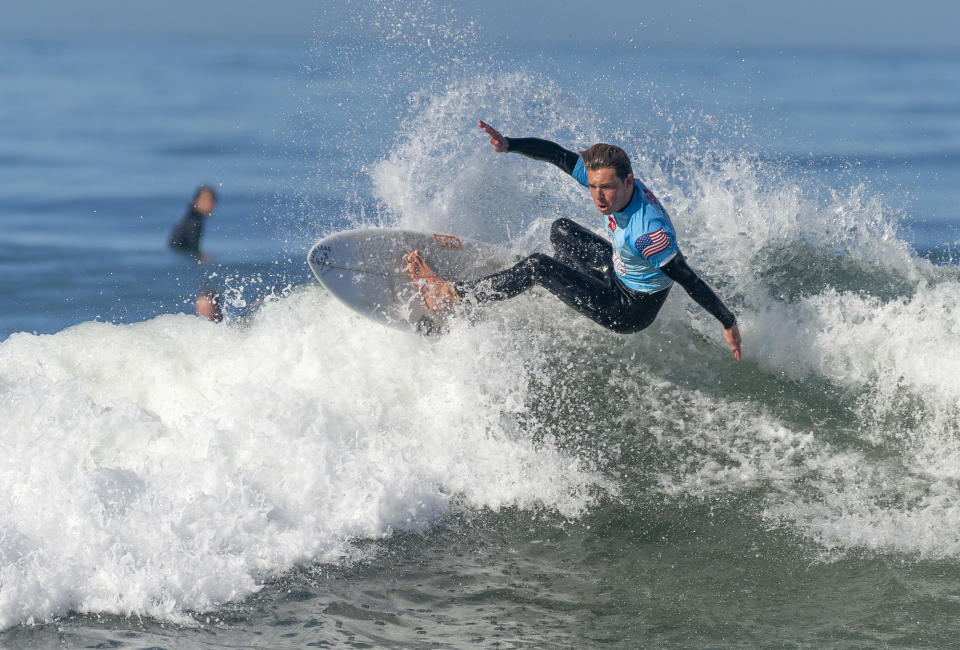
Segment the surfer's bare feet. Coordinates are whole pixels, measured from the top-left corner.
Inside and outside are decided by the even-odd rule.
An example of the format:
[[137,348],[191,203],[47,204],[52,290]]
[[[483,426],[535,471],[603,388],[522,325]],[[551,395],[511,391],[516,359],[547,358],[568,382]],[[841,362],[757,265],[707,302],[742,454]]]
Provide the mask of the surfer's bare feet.
[[440,279],[428,265],[418,250],[414,250],[407,256],[408,272],[412,280],[417,286],[419,292],[429,309],[436,312],[450,308],[460,302],[460,297],[452,283]]

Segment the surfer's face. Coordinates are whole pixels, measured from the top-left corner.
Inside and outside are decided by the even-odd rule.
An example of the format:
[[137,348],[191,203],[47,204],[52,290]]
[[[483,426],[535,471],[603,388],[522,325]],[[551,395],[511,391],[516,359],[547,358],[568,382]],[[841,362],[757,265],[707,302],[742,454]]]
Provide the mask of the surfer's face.
[[633,174],[628,174],[625,179],[621,179],[617,176],[615,168],[605,167],[587,171],[588,183],[591,194],[595,204],[602,214],[608,215],[623,210],[627,205],[632,197],[634,182]]

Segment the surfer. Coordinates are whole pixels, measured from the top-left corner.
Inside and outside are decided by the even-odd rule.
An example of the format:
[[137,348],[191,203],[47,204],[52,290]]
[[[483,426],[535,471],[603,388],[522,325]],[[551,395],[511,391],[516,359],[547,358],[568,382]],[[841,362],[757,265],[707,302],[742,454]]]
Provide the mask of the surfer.
[[224,318],[223,309],[223,298],[219,291],[215,289],[205,289],[197,294],[195,302],[195,314],[216,323],[222,322]]
[[209,256],[200,251],[200,244],[206,219],[210,216],[215,208],[217,200],[216,192],[210,186],[202,185],[196,191],[192,202],[187,212],[174,227],[169,240],[169,246],[175,250],[192,256],[202,263],[210,261]]
[[642,330],[654,321],[674,282],[679,283],[696,302],[721,322],[724,338],[738,362],[741,357],[741,339],[736,320],[714,291],[690,268],[677,245],[676,234],[668,213],[652,192],[634,177],[629,156],[618,146],[599,143],[577,154],[549,141],[537,138],[507,138],[483,121],[478,121],[496,152],[514,152],[554,164],[590,190],[595,205],[606,218],[605,228],[610,242],[565,217],[553,222],[550,238],[556,253],[554,257],[535,252],[514,266],[484,278],[465,282],[449,282],[438,277],[417,250],[407,256],[408,271],[429,308],[436,311],[450,308],[468,296],[479,302],[511,298],[539,283],[573,309],[617,333],[630,333]]

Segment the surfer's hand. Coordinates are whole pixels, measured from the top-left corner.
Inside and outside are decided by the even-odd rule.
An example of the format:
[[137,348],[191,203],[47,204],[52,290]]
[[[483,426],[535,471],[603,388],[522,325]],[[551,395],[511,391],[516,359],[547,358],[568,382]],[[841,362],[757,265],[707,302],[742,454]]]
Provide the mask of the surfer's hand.
[[741,358],[741,339],[738,327],[735,323],[730,329],[725,329],[723,333],[725,339],[734,355],[735,359],[740,362]]
[[490,136],[490,142],[496,152],[505,152],[509,151],[509,143],[508,139],[490,125],[478,119],[478,126]]

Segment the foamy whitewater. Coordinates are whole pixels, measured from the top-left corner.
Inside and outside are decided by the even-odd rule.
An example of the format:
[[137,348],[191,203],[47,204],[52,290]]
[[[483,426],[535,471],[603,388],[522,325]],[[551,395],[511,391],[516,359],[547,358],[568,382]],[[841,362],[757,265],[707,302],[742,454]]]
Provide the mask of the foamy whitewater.
[[4,493],[2,625],[75,610],[143,614],[181,621],[184,611],[206,609],[253,592],[260,582],[300,561],[335,561],[351,555],[351,540],[383,537],[395,530],[424,530],[454,507],[491,508],[545,506],[574,517],[590,503],[588,487],[600,479],[583,462],[544,443],[536,445],[515,425],[529,392],[526,362],[503,332],[455,332],[436,343],[388,330],[348,312],[315,286],[266,304],[248,325],[223,328],[185,315],[160,317],[130,326],[86,323],[52,336],[13,335],[3,346],[3,438],[7,444],[0,489]]
[[[495,639],[516,607],[534,612],[508,643],[597,644],[727,645],[731,637],[755,646],[844,638],[853,643],[912,639],[900,628],[876,637],[849,622],[884,619],[879,609],[813,630],[820,613],[802,614],[791,638],[772,636],[811,593],[828,609],[840,577],[864,598],[878,589],[855,580],[884,570],[951,575],[960,560],[960,326],[960,271],[918,255],[903,225],[908,216],[867,178],[826,186],[821,174],[752,149],[748,124],[677,107],[652,84],[631,75],[597,82],[622,94],[605,98],[550,68],[473,66],[440,47],[439,60],[415,89],[385,84],[383,91],[407,99],[400,120],[379,122],[384,148],[364,143],[349,163],[372,200],[347,193],[335,215],[314,208],[311,183],[338,195],[342,179],[307,172],[298,216],[282,257],[298,258],[320,235],[347,227],[378,225],[458,234],[493,243],[511,254],[546,251],[551,221],[564,215],[599,229],[601,223],[586,192],[554,167],[514,155],[496,155],[475,125],[479,117],[513,135],[536,135],[578,150],[600,139],[624,143],[640,177],[673,215],[683,253],[739,317],[745,361],[735,364],[714,320],[676,287],[654,325],[640,334],[619,337],[579,317],[540,289],[484,308],[481,320],[455,320],[448,334],[430,338],[386,328],[347,309],[307,276],[218,271],[228,293],[228,319],[222,324],[170,313],[123,324],[88,320],[51,334],[13,333],[0,346],[0,628],[56,622],[78,614],[133,616],[224,634],[211,615],[317,567],[354,569],[360,595],[349,605],[297,614],[300,621],[347,620],[373,645],[430,641],[461,648]],[[479,552],[507,578],[469,595],[391,601],[390,583],[425,583],[450,577],[461,588],[482,571],[458,566],[455,558]],[[358,112],[340,116],[348,130],[387,111],[362,102],[384,99],[359,80],[334,47],[331,78],[358,85]],[[442,551],[458,517],[484,517],[468,550]],[[379,599],[386,626],[364,628],[363,598]],[[495,619],[464,633],[456,626],[491,607]],[[603,109],[620,97],[644,109],[612,116]],[[311,578],[318,593],[351,582]],[[369,65],[384,79],[392,68],[379,59]],[[251,309],[251,288],[266,299]],[[440,636],[414,636],[433,625]],[[785,612],[769,609],[781,594]]]

